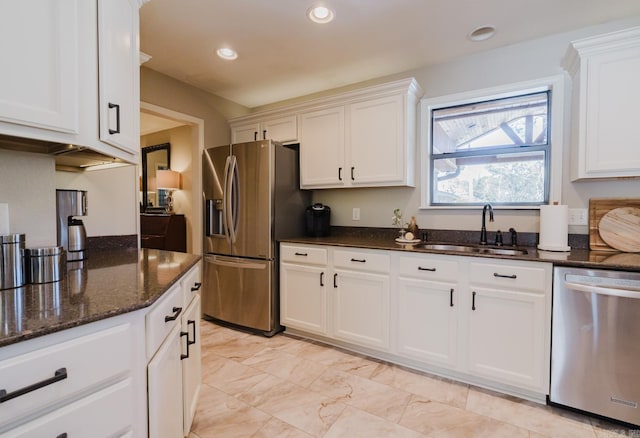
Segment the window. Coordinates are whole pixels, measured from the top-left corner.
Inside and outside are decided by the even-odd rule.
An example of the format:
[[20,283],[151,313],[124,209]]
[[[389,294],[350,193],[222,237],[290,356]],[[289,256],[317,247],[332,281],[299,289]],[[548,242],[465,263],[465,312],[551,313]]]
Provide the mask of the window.
[[[561,119],[552,120],[551,116],[558,108],[561,112],[562,104],[551,107],[554,101],[552,93],[558,92],[558,100],[562,102],[563,94],[560,90],[561,78],[541,86],[532,87],[514,86],[507,91],[479,92],[462,97],[454,96],[423,102],[422,113],[423,122],[428,128],[422,132],[426,140],[427,157],[423,165],[423,192],[423,206],[432,207],[481,206],[487,203],[497,206],[507,206],[511,208],[535,208],[542,204],[548,204],[553,194],[553,200],[558,200],[559,191],[552,184],[552,176],[558,175],[561,153],[561,123],[558,128],[554,123]],[[557,177],[556,186],[562,183]],[[560,137],[554,132],[559,129]]]

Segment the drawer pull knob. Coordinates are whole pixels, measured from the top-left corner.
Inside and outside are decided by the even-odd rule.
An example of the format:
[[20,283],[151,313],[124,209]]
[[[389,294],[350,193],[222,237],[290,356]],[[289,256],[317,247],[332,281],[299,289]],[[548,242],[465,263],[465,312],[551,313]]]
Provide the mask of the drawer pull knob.
[[165,322],[168,322],[176,320],[182,311],[182,308],[180,307],[173,307],[172,312],[173,310],[174,314],[165,316]]
[[191,287],[191,291],[193,292],[197,291],[201,288],[202,284],[201,282],[195,282],[193,287]]
[[333,287],[336,288],[338,287],[337,282],[337,278],[338,274],[336,273],[334,273],[333,280]]
[[452,287],[450,290],[450,307],[454,307],[453,297],[454,291],[454,290]]
[[474,290],[472,293],[472,310],[475,311],[476,309],[475,303],[476,297],[476,293]]
[[366,259],[359,259],[351,258],[351,261],[354,262],[365,263],[366,261]]
[[514,274],[510,275],[505,275],[497,273],[493,273],[494,277],[502,278],[515,279],[517,278],[517,275]]
[[418,265],[418,270],[422,271],[426,271],[435,272],[436,270],[436,268],[426,268],[419,266]]
[[190,346],[188,332],[186,332],[180,331],[180,337],[186,337],[186,354],[182,354],[180,355],[180,359],[183,360],[189,358],[189,344]]
[[56,438],[68,438],[68,434],[66,433],[67,432],[63,433],[57,436]]
[[309,255],[307,253],[295,252],[295,255],[298,256],[305,256],[305,257]]
[[68,377],[66,368],[60,368],[55,371],[54,376],[28,386],[22,388],[12,392],[8,392],[4,389],[0,389],[0,404],[10,400],[34,391],[57,382],[65,379]]
[[321,272],[320,275],[320,286],[323,287],[324,285],[324,272]]

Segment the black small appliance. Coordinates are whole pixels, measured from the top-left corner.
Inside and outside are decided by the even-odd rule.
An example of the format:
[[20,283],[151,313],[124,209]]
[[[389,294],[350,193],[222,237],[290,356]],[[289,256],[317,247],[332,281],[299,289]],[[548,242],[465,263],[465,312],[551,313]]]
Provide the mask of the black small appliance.
[[330,235],[330,217],[331,211],[330,207],[320,203],[316,203],[306,208],[306,232],[308,237],[325,237]]

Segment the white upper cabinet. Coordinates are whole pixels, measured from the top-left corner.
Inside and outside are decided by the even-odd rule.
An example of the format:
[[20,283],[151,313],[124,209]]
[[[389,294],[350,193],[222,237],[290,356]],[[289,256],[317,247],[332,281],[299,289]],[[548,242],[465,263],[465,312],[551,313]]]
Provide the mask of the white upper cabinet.
[[[318,188],[396,186],[415,186],[415,154],[416,148],[417,102],[423,91],[413,78],[343,94],[340,100],[335,98],[333,107],[303,112],[300,117],[300,141],[301,187],[309,189]],[[312,119],[329,111],[336,113],[340,110],[345,111],[342,120],[326,120],[325,124],[312,123]]]
[[139,43],[138,39],[139,19],[139,6],[137,0],[98,0],[99,65],[100,139],[109,144],[133,153],[139,152]]
[[231,130],[232,143],[239,143],[269,139],[284,143],[291,143],[297,141],[298,137],[297,122],[296,115],[287,115],[281,117],[264,119],[264,120],[241,121],[232,123]]
[[305,188],[314,187],[340,187],[344,185],[346,180],[344,164],[344,146],[345,142],[344,107],[339,106],[330,108],[307,112],[300,116],[300,140],[301,144],[300,159],[301,187]]
[[70,144],[87,147],[109,156],[136,163],[139,155],[139,52],[138,44],[139,7],[143,0],[35,0],[28,2],[13,1],[0,3],[0,50],[4,65],[0,72],[0,134],[25,139],[40,140],[47,143]]
[[563,61],[563,65],[573,78],[571,160],[571,180],[599,178],[640,177],[640,143],[637,133],[638,105],[640,95],[640,26],[631,29],[584,39],[572,42]]
[[3,61],[3,66],[0,70],[0,121],[59,132],[77,134],[79,105],[78,96],[79,55],[78,50],[79,27],[77,1],[59,0],[36,0],[28,2],[17,1],[0,3],[0,51]]

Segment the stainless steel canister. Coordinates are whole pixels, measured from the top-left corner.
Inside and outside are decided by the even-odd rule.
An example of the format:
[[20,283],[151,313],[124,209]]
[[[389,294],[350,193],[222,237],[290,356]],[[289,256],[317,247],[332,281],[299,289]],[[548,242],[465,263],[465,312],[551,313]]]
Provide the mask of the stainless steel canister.
[[62,277],[62,268],[64,265],[64,250],[62,246],[56,246],[54,247],[32,248],[27,249],[25,253],[26,259],[26,264],[28,281],[35,284],[55,282],[59,281]]
[[0,289],[9,289],[21,286],[25,284],[26,280],[24,269],[24,260],[25,234],[0,235]]

